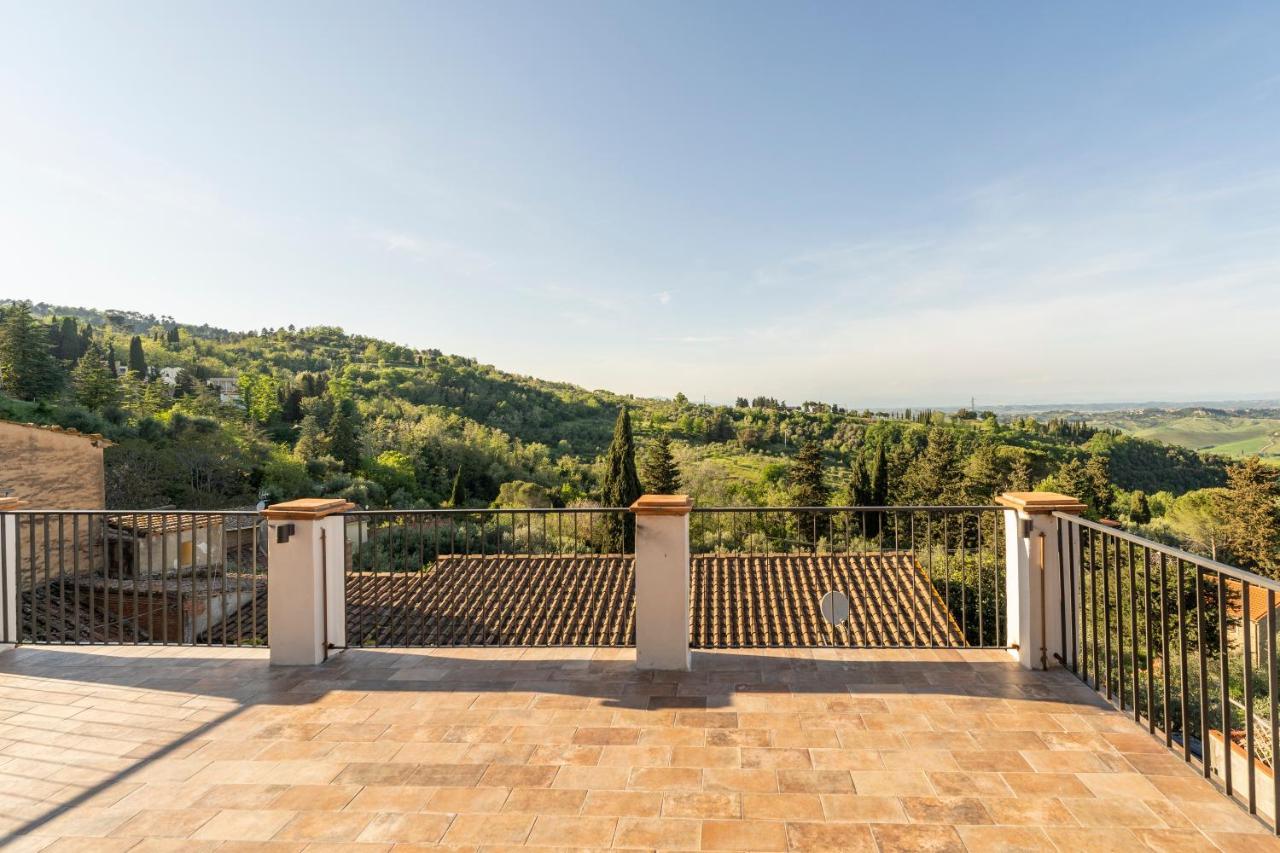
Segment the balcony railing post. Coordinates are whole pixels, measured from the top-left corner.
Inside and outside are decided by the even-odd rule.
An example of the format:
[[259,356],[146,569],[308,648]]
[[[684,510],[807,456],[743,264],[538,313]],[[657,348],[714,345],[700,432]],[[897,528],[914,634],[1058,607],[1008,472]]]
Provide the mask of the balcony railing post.
[[1063,594],[1072,595],[1070,582],[1063,577],[1063,566],[1059,556],[1057,522],[1053,512],[1080,513],[1085,506],[1072,497],[1050,492],[1008,492],[996,498],[996,502],[1006,508],[1006,599],[1009,652],[1022,666],[1029,669],[1046,669],[1056,662],[1069,661],[1068,650],[1074,641],[1072,626],[1063,626],[1062,614],[1070,608],[1064,607]]
[[15,497],[0,497],[0,652],[13,648],[20,638],[18,598],[18,568],[19,560],[17,532],[19,517],[12,513],[26,504]]
[[329,649],[345,647],[345,527],[343,514],[354,505],[342,499],[301,499],[273,505],[262,511],[268,526],[268,641],[272,665],[315,665],[327,659]]
[[686,495],[644,495],[630,507],[636,522],[635,554],[636,618],[636,664],[639,669],[664,670],[689,670],[691,666],[690,645],[690,569],[689,514],[693,504]]

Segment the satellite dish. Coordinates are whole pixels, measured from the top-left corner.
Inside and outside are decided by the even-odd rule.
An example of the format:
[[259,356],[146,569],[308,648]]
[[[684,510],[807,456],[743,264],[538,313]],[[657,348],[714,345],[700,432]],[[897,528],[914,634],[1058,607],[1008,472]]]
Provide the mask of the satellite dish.
[[832,625],[838,625],[848,619],[850,612],[850,601],[847,595],[838,591],[830,591],[823,596],[820,605],[820,611],[824,619]]

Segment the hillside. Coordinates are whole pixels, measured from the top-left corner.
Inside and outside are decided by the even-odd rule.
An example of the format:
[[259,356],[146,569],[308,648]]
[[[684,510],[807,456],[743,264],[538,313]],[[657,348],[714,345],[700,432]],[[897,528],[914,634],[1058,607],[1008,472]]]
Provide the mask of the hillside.
[[1280,464],[1280,411],[1272,409],[1230,410],[1206,408],[1185,408],[1176,410],[1149,409],[1127,412],[1116,412],[1090,417],[1090,422],[1100,427],[1117,429],[1138,437],[1209,453],[1235,458],[1257,455],[1276,464]]
[[[986,502],[1000,490],[1045,482],[1087,493],[1102,515],[1126,504],[1129,490],[1178,493],[1224,483],[1224,462],[1170,444],[1058,419],[1015,418],[1004,422],[991,412],[854,412],[832,404],[740,398],[733,407],[692,403],[677,393],[672,400],[637,398],[509,373],[468,358],[345,333],[337,327],[281,328],[239,332],[129,312],[37,305],[30,310],[53,367],[45,387],[26,400],[0,398],[0,416],[104,432],[119,443],[107,452],[110,505],[216,507],[311,494],[341,494],[369,506],[430,507],[453,501],[472,506],[519,498],[559,505],[598,499],[601,461],[621,405],[629,406],[642,453],[659,433],[672,438],[684,488],[703,504],[788,505],[790,460],[800,443],[813,442],[821,449],[830,502],[868,501],[863,485],[883,446],[887,485],[882,500],[895,503]],[[85,372],[109,374],[92,395],[85,394]],[[225,378],[227,395],[219,396],[207,383]],[[124,371],[118,381],[108,363]]]

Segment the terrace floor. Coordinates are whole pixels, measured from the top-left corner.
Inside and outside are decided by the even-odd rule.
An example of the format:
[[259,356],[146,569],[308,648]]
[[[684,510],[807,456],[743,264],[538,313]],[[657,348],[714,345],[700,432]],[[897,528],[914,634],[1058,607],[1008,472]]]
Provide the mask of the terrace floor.
[[0,655],[0,847],[15,850],[333,850],[500,849],[519,847],[753,850],[818,849],[863,850],[1268,850],[1280,848],[1274,836],[1127,718],[1105,707],[1070,674],[1022,672],[999,651],[725,651],[697,653],[692,674],[638,673],[627,649],[473,649],[349,651],[318,668],[271,669],[263,649],[25,647]]

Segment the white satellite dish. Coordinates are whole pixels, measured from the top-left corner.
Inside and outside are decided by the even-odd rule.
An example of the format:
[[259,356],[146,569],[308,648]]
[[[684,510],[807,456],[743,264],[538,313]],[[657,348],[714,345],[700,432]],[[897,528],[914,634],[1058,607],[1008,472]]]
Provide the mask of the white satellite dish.
[[824,619],[832,625],[838,625],[848,619],[850,612],[850,601],[847,595],[838,591],[829,591],[822,599],[820,605],[820,611]]

